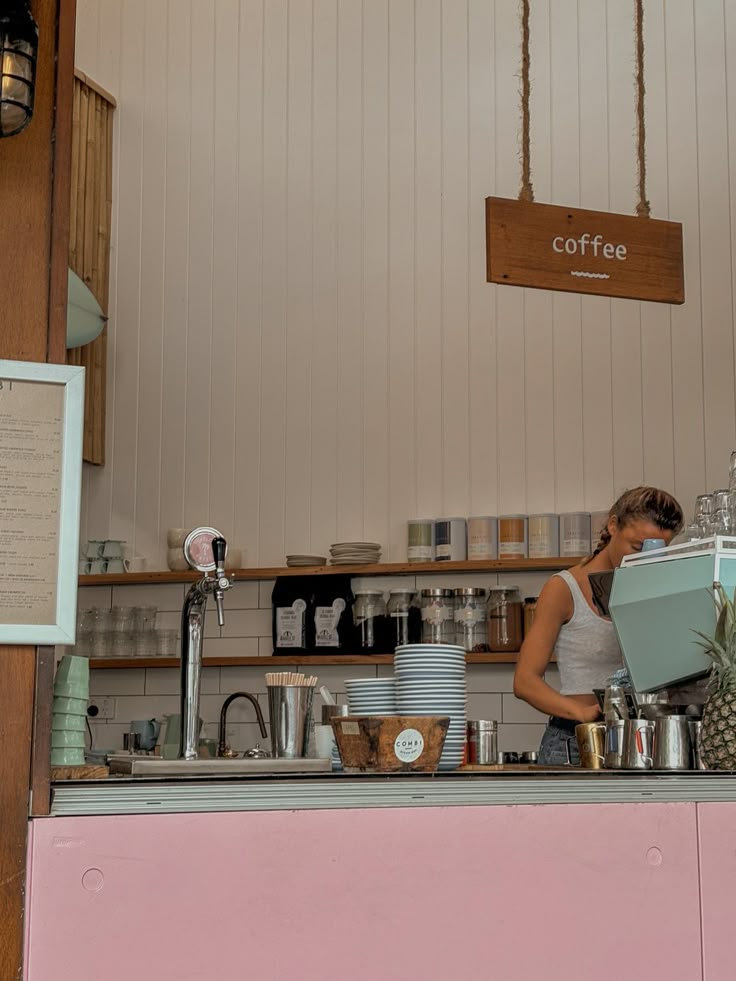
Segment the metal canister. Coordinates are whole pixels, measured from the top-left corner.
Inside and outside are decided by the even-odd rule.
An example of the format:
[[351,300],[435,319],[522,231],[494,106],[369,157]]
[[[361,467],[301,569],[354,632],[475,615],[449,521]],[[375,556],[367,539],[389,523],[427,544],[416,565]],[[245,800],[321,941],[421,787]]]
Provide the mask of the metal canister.
[[468,750],[467,755],[468,763],[481,764],[491,764],[496,763],[497,753],[497,722],[492,720],[468,720],[467,725],[467,742]]

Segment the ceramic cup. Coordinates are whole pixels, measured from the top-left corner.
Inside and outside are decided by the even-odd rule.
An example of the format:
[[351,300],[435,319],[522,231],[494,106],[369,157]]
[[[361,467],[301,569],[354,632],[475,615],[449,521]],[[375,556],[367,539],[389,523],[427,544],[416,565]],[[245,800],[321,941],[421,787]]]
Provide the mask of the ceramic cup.
[[89,683],[89,659],[76,655],[65,654],[62,657],[57,670],[54,682],[70,684]]
[[125,572],[130,573],[139,573],[145,571],[147,563],[146,557],[135,555],[129,558],[124,558],[124,562]]
[[57,682],[54,686],[53,693],[55,697],[59,696],[76,699],[80,699],[87,703],[89,696],[89,683],[69,683]]
[[167,532],[167,546],[171,549],[179,549],[183,548],[185,540],[191,529],[187,528],[169,528]]
[[104,542],[100,540],[89,540],[84,549],[84,555],[89,559],[95,559],[101,557],[104,545]]
[[82,715],[71,713],[61,713],[55,712],[52,716],[52,731],[67,731],[84,732],[86,725],[86,714]]
[[84,748],[57,748],[53,747],[51,753],[51,766],[73,766],[84,765],[85,761]]
[[175,571],[189,571],[190,567],[184,555],[183,547],[169,547],[167,551],[167,565],[170,570]]
[[81,698],[62,696],[54,696],[53,703],[53,713],[59,713],[81,715],[86,715],[88,702],[86,698]]
[[121,558],[111,558],[107,560],[106,573],[111,574],[121,574],[127,571],[125,567],[125,561]]
[[78,748],[84,751],[85,741],[85,736],[84,732],[71,730],[53,730],[51,736],[51,743],[52,749],[63,748]]
[[106,540],[103,544],[102,557],[110,559],[121,559],[122,555],[123,541],[119,540]]

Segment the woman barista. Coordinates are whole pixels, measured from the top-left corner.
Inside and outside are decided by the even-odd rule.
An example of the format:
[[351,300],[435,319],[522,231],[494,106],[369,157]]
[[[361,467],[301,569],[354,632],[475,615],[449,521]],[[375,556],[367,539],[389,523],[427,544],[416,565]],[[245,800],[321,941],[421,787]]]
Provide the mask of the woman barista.
[[[625,492],[614,504],[593,555],[578,566],[554,575],[544,587],[539,597],[532,627],[522,646],[514,678],[514,694],[551,717],[540,745],[539,764],[564,764],[569,744],[571,762],[578,762],[574,733],[577,724],[598,719],[600,709],[592,689],[605,687],[613,673],[624,666],[612,622],[595,611],[588,575],[618,568],[624,556],[641,550],[643,541],[649,538],[662,538],[667,545],[683,526],[682,508],[670,494],[656,488],[643,486]],[[559,693],[545,682],[544,675],[553,653],[557,659],[561,684]]]

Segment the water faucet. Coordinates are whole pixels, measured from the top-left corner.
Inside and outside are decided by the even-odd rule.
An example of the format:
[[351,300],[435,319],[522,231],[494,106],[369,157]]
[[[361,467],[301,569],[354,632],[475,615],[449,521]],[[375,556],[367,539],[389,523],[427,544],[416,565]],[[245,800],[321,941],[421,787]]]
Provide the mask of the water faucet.
[[257,700],[253,695],[247,692],[240,691],[230,695],[224,702],[221,709],[219,725],[219,737],[217,751],[217,757],[233,757],[238,755],[230,749],[226,742],[226,723],[227,711],[231,703],[240,697],[248,699],[253,705],[255,710],[262,738],[266,739],[268,734],[261,709]]
[[[198,759],[199,727],[199,712],[203,638],[207,596],[214,594],[220,627],[224,624],[223,596],[226,591],[232,587],[233,581],[225,574],[224,565],[226,546],[225,539],[213,528],[196,528],[188,535],[184,547],[184,553],[190,566],[205,574],[203,578],[194,583],[187,592],[182,611],[181,648],[181,700],[181,724],[179,757],[188,760]],[[214,576],[207,574],[214,571]]]

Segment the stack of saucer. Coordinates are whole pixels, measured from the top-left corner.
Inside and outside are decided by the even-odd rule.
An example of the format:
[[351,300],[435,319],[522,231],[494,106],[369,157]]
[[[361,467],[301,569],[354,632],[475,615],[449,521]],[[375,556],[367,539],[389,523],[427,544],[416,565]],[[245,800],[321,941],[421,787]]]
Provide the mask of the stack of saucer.
[[298,567],[321,566],[326,564],[326,556],[310,555],[294,554],[286,556],[286,563],[287,567]]
[[463,761],[466,733],[466,661],[463,647],[452,645],[436,644],[430,645],[417,644],[397,646],[394,658],[397,709],[401,715],[425,715],[446,716],[451,719],[438,768],[442,770],[456,769]]
[[391,678],[368,678],[349,680],[345,681],[350,715],[397,715],[397,709],[395,679]]
[[85,761],[85,731],[89,693],[89,659],[82,656],[66,654],[62,658],[56,673],[54,688],[51,751],[51,766],[72,766],[83,765]]
[[380,561],[381,547],[379,543],[355,542],[346,542],[342,543],[336,543],[330,546],[331,564],[337,565],[374,564]]

